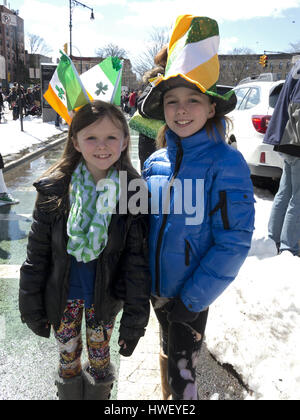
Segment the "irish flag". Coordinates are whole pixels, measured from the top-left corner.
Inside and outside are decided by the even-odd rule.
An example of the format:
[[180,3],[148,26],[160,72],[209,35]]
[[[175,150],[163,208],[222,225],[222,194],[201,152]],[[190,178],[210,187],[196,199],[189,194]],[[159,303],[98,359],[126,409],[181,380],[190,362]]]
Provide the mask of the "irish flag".
[[94,100],[98,99],[107,102],[113,103],[120,106],[121,92],[122,64],[120,59],[117,57],[108,57],[101,62],[84,73],[80,77],[82,82],[88,93]]
[[72,119],[69,113],[71,111],[90,102],[89,97],[82,83],[75,67],[70,58],[65,54],[61,52],[62,56],[54,74],[49,84],[48,89],[45,93],[44,96],[47,101],[54,110],[70,125]]

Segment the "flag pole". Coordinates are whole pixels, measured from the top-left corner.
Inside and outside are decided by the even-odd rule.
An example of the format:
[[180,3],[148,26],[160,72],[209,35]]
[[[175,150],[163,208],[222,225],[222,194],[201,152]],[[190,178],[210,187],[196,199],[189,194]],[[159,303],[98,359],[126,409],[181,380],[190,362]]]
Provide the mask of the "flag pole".
[[110,102],[112,104],[114,101],[119,84],[121,77],[123,68],[123,64],[124,60],[120,60],[121,66],[121,67],[118,74],[117,80],[115,84],[114,88]]

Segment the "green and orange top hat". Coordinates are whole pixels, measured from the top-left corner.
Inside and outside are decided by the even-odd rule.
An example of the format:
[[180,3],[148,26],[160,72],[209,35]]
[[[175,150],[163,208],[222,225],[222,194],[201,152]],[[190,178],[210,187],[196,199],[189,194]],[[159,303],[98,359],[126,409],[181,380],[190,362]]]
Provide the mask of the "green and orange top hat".
[[236,104],[236,97],[234,91],[230,91],[223,95],[218,94],[216,85],[219,77],[219,68],[218,51],[220,38],[218,25],[216,21],[207,17],[201,17],[190,15],[181,15],[176,20],[169,44],[168,51],[168,58],[165,72],[165,76],[161,75],[151,82],[152,86],[144,100],[141,107],[142,114],[150,118],[164,120],[163,101],[163,96],[165,92],[173,88],[181,86],[187,87],[198,90],[205,94],[210,95],[216,104],[216,115],[224,115],[233,110]]

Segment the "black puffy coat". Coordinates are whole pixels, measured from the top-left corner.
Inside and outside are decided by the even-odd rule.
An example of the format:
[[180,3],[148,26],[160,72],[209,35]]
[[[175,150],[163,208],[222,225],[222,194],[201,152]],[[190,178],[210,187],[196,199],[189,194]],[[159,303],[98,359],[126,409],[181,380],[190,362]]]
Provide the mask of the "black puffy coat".
[[[22,320],[37,334],[49,338],[50,332],[46,325],[47,320],[56,330],[60,324],[63,313],[66,306],[69,287],[70,257],[67,253],[67,221],[70,208],[69,199],[69,190],[70,178],[66,177],[53,184],[49,178],[45,178],[34,184],[38,192],[37,199],[33,214],[33,221],[28,240],[27,257],[21,268],[20,273],[19,307]],[[148,215],[119,214],[113,214],[109,228],[107,245],[98,258],[94,292],[94,299],[95,315],[98,322],[106,322],[112,319],[123,307],[123,314],[121,319],[120,332],[121,338],[134,339],[143,336],[149,318],[150,306],[149,302],[151,283],[148,261]],[[59,206],[53,204],[54,200],[62,200]]]

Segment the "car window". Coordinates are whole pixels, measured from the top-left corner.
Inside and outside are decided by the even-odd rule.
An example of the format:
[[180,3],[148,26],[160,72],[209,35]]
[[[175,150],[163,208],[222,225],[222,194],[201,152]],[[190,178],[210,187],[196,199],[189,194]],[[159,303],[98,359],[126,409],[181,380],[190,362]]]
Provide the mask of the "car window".
[[241,106],[245,97],[249,90],[249,87],[245,88],[236,89],[235,92],[237,98],[237,102],[236,109],[240,109]]
[[258,88],[252,88],[250,92],[247,96],[245,103],[244,101],[244,105],[243,109],[250,109],[257,105],[260,101],[260,92]]
[[274,109],[277,102],[278,98],[283,86],[283,84],[279,84],[270,92],[269,101],[269,106]]

